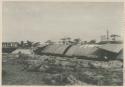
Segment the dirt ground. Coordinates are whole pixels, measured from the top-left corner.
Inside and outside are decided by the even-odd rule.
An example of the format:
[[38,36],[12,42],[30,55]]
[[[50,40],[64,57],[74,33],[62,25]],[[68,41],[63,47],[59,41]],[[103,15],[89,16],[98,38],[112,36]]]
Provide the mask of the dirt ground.
[[[8,56],[3,59],[3,61],[4,61],[2,65],[2,85],[103,85],[110,85],[112,86],[123,85],[123,76],[122,67],[120,68],[113,68],[107,69],[95,67],[87,67],[85,63],[89,60],[78,60],[81,61],[82,65],[83,66],[79,66],[77,58],[75,62],[71,62],[71,58],[66,61],[70,61],[70,63],[62,62],[63,65],[60,66],[60,64],[56,64],[50,63],[52,64],[47,64],[43,61],[45,64],[41,65],[44,66],[46,66],[46,69],[42,68],[41,69],[42,71],[39,71],[40,69],[31,71],[27,69],[24,69],[24,64],[18,63],[19,59],[17,58],[8,58]],[[67,64],[69,64],[67,67],[63,67]],[[92,63],[95,61],[91,61]],[[32,59],[33,58],[29,59],[32,60]],[[54,59],[57,60],[57,58]],[[47,70],[45,71],[42,70]],[[48,56],[47,58],[49,58]],[[35,65],[34,63],[33,65]],[[90,63],[90,60],[89,61]]]
[[45,84],[42,79],[43,78],[40,78],[45,76],[45,73],[37,72],[28,72],[24,70],[21,69],[23,69],[22,66],[23,65],[8,64],[4,63],[3,66],[3,70],[5,71],[5,75],[3,75],[2,84],[5,85],[45,85]]

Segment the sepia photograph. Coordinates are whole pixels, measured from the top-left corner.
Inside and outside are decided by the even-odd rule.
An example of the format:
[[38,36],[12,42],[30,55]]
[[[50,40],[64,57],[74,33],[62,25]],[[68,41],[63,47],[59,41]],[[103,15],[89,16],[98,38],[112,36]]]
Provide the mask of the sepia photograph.
[[12,85],[23,86],[23,85],[30,86],[90,86],[123,86],[124,81],[123,78],[123,57],[123,41],[124,33],[123,35],[124,27],[123,19],[124,15],[124,2],[96,2],[74,1],[15,1],[3,1],[2,4],[2,54],[2,71],[2,85],[6,86],[7,85],[14,86]]

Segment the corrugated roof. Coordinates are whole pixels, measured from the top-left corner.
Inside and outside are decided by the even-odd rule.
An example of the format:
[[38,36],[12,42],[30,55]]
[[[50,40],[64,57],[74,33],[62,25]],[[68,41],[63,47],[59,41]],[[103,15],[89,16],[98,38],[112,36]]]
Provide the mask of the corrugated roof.
[[67,49],[69,45],[56,44],[52,45],[50,45],[46,47],[46,48],[42,50],[42,53],[57,54],[63,54],[66,49]]
[[123,44],[105,44],[97,48],[103,49],[103,50],[115,53],[119,53],[121,49],[122,51],[123,48]]

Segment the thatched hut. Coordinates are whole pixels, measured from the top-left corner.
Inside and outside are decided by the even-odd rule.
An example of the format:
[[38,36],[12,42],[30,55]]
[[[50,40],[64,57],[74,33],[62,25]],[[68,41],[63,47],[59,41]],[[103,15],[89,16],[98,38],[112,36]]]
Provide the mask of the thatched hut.
[[102,58],[105,58],[113,60],[111,59],[117,59],[117,55],[118,56],[120,52],[123,48],[122,44],[105,44],[103,45],[99,47],[98,47],[100,51],[100,55],[98,55]]
[[98,54],[98,48],[96,48],[100,45],[76,45],[72,46],[67,52],[66,55],[68,56],[72,56],[85,57],[97,58],[98,57],[97,52]]
[[118,54],[116,58],[116,59],[124,61],[123,60],[123,48]]
[[68,49],[69,45],[57,44],[52,44],[54,45],[49,45],[46,47],[44,47],[46,48],[41,51],[42,54],[46,54],[59,55],[64,55],[65,51]]

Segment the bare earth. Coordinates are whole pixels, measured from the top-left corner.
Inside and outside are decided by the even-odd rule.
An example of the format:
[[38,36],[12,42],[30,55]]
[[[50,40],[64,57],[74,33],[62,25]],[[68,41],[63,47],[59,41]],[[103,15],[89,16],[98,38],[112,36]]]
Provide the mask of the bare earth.
[[[50,60],[49,62],[49,56],[44,56],[48,58],[47,63],[45,60],[41,59],[42,63],[42,64],[39,68],[37,67],[39,64],[39,60],[40,58],[28,58],[24,59],[29,61],[25,63],[19,63],[19,61],[23,61],[18,58],[14,58],[14,56],[10,58],[5,58],[5,56],[4,55],[3,61],[4,61],[2,65],[2,84],[5,85],[110,85],[114,86],[117,85],[122,85],[123,83],[123,77],[122,66],[121,68],[117,67],[112,67],[109,69],[103,68],[99,66],[93,66],[93,62],[95,62],[96,61],[88,60],[80,60],[74,59],[74,60],[71,58],[66,61],[63,61],[61,60],[60,59],[64,58],[63,59],[67,58],[60,57],[57,59],[55,56],[55,59],[50,57],[51,58],[51,62]],[[87,62],[92,62],[92,67],[90,63],[89,67],[87,64],[88,64]],[[52,62],[52,59],[56,60],[56,61],[56,63],[54,62]],[[79,61],[82,61],[82,63],[80,62],[79,64]],[[57,60],[60,60],[58,62]],[[37,56],[40,57],[42,56]],[[33,62],[36,61],[35,63]],[[27,66],[26,68],[24,67]],[[43,55],[42,57],[44,57]],[[31,61],[32,59],[32,63]],[[30,64],[29,63],[30,60]],[[99,60],[98,62],[100,62]],[[29,65],[27,65],[28,63]],[[33,68],[34,67],[36,68]]]

